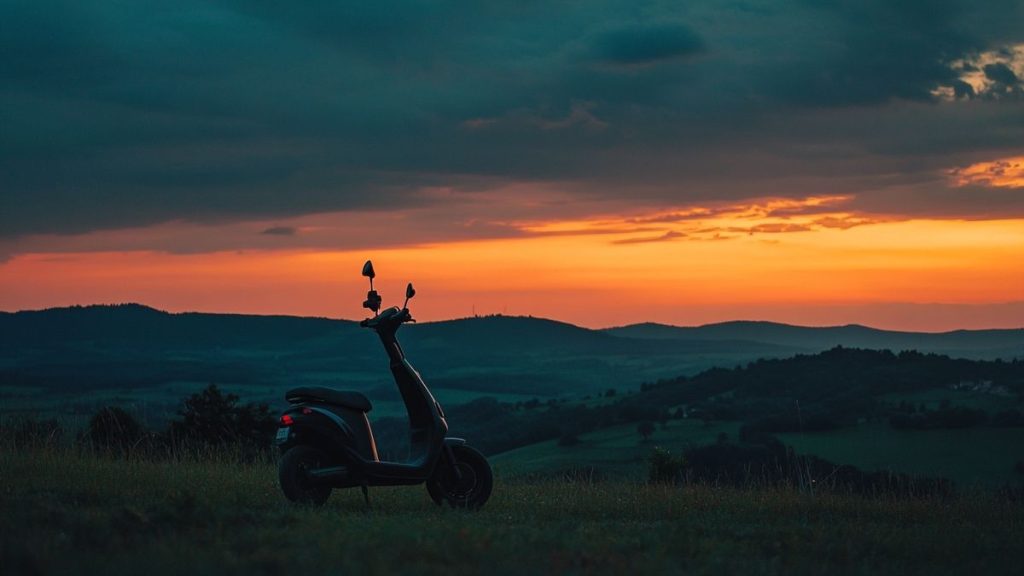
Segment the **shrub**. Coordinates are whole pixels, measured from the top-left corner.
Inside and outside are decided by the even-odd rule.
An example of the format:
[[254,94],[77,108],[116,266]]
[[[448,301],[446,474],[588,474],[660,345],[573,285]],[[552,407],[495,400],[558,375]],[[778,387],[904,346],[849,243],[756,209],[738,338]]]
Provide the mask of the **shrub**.
[[648,459],[649,467],[649,482],[653,484],[674,484],[681,483],[684,479],[686,471],[686,461],[684,457],[673,456],[668,450],[657,447],[652,450]]
[[931,496],[946,497],[954,494],[951,481],[939,478],[918,477],[886,472],[864,472],[852,466],[836,464],[814,456],[796,454],[776,439],[757,445],[747,444],[720,443],[688,449],[684,454],[687,465],[687,480],[740,487],[789,486],[813,491],[822,490],[892,496]]
[[118,407],[105,407],[93,415],[81,439],[90,446],[97,449],[110,450],[126,453],[135,447],[141,442],[145,435],[144,429],[132,415]]
[[782,469],[781,462],[786,458],[786,449],[777,440],[769,439],[763,444],[738,444],[725,442],[688,449],[685,454],[693,478],[701,481],[740,486],[751,484],[765,483],[765,474],[775,475]]
[[63,429],[60,423],[55,419],[41,420],[30,418],[19,418],[13,420],[9,420],[0,425],[0,437],[6,443],[11,443],[15,448],[50,446],[59,443],[63,435]]

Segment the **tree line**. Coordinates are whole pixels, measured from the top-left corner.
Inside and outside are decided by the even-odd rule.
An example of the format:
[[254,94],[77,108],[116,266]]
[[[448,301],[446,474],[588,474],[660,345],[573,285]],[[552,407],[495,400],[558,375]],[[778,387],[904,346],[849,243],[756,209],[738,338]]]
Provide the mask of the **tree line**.
[[[565,447],[579,442],[579,436],[596,429],[625,424],[637,425],[650,432],[654,425],[685,418],[707,422],[732,421],[741,423],[740,440],[753,441],[775,433],[824,431],[857,424],[866,419],[887,421],[895,428],[961,427],[971,425],[1024,426],[1021,403],[1024,386],[1024,362],[953,359],[943,355],[836,347],[818,354],[779,359],[764,359],[732,368],[713,368],[697,374],[644,384],[638,393],[605,392],[602,404],[573,403],[554,399],[509,403],[486,397],[447,410],[453,435],[469,437],[486,453],[496,453],[555,438]],[[1005,409],[993,415],[970,408],[947,406],[907,415],[906,407],[881,400],[883,394],[955,388],[965,382],[985,382],[1006,395]],[[404,417],[378,419],[374,423],[379,445],[402,446],[408,429]]]
[[[104,407],[93,415],[84,429],[71,440],[78,445],[102,453],[126,456],[163,456],[195,453],[212,449],[224,449],[246,458],[252,458],[269,449],[277,426],[277,420],[271,413],[268,405],[261,403],[241,403],[238,395],[224,392],[214,383],[206,388],[185,398],[176,418],[162,431],[150,430],[129,412],[118,406]],[[65,429],[58,420],[17,419],[4,422],[0,427],[0,439],[15,447],[30,447],[42,445],[53,445],[67,441]]]

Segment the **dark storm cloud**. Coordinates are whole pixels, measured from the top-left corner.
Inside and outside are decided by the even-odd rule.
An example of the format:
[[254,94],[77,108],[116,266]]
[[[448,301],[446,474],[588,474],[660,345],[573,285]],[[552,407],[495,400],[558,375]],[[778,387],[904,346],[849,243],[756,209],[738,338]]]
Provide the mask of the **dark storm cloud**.
[[986,77],[996,82],[1009,86],[1015,85],[1020,81],[1013,71],[1004,63],[996,63],[986,65],[982,68]]
[[704,46],[698,35],[684,25],[678,24],[661,24],[644,26],[636,25],[617,28],[597,34],[590,46],[592,58],[613,64],[630,65],[643,65],[697,53]]
[[958,79],[953,81],[951,84],[954,90],[954,95],[956,99],[965,98],[971,99],[975,97],[976,94],[973,86],[968,83]]
[[817,35],[829,34],[833,38],[802,46],[810,51],[780,71],[779,95],[801,104],[831,106],[839,104],[877,104],[896,98],[923,101],[932,99],[931,91],[938,85],[952,83],[958,77],[946,62],[968,51],[983,47],[983,40],[961,25],[962,14],[968,10],[963,3],[926,0],[899,1],[885,0],[865,0],[855,2],[836,0],[821,2],[805,2],[811,17],[803,23]]
[[[960,190],[945,190],[935,175],[947,167],[1019,151],[1024,135],[1020,100],[938,103],[932,91],[944,85],[962,96],[972,94],[951,62],[1024,41],[1021,2],[915,1],[719,1],[679,4],[641,1],[549,2],[278,2],[267,0],[187,0],[151,4],[38,0],[5,2],[0,11],[0,239],[43,233],[65,234],[176,221],[233,222],[349,210],[398,210],[445,203],[444,198],[421,193],[427,187],[448,187],[469,195],[508,182],[553,181],[581,199],[667,206],[774,195],[857,193],[861,204],[885,212],[971,210]],[[984,71],[993,80],[1010,86],[1014,71],[996,66]],[[999,197],[1001,208],[1024,214],[1024,200]]]

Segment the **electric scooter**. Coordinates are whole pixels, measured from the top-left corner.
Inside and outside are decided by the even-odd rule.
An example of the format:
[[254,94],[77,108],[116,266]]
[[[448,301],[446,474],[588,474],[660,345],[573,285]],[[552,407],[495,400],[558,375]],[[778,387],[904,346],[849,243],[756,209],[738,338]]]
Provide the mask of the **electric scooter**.
[[359,392],[320,387],[301,387],[287,391],[285,398],[291,405],[280,417],[276,441],[282,452],[279,467],[280,486],[289,501],[319,506],[326,502],[333,489],[360,486],[368,503],[368,487],[425,484],[430,497],[439,505],[447,503],[453,507],[475,509],[484,505],[491,493],[493,478],[490,465],[481,453],[467,445],[464,439],[447,437],[448,427],[443,410],[423,380],[407,359],[395,335],[401,324],[414,321],[406,305],[416,292],[410,282],[407,286],[405,303],[402,308],[392,307],[380,312],[382,298],[373,287],[374,271],[372,261],[366,261],[361,274],[369,278],[370,288],[363,306],[375,315],[360,322],[360,326],[376,332],[389,358],[391,371],[408,413],[410,432],[410,460],[402,462],[380,461],[368,414],[372,408],[370,400]]

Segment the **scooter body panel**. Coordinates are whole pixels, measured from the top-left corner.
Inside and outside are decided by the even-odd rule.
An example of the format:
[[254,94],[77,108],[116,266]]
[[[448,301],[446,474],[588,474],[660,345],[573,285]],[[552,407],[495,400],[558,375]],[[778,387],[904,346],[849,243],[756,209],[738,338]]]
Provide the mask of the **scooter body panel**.
[[292,424],[286,428],[290,429],[286,437],[277,439],[283,452],[294,445],[305,443],[317,446],[329,454],[337,456],[341,460],[351,460],[354,455],[361,461],[374,462],[379,460],[376,446],[371,427],[366,414],[346,407],[320,403],[300,403],[292,406],[284,413],[292,417]]
[[355,465],[368,486],[408,485],[421,483],[431,476],[443,452],[446,432],[448,427],[441,408],[418,373],[406,359],[393,334],[383,333],[381,337],[391,356],[390,368],[405,405],[410,425],[410,453],[414,456],[407,462],[383,462],[376,459],[372,461],[363,460]]
[[439,404],[434,398],[418,373],[404,357],[391,362],[391,370],[400,392],[407,411],[410,428],[410,453],[416,456],[408,463],[424,468],[427,476],[433,470],[433,465],[440,453],[448,427]]

